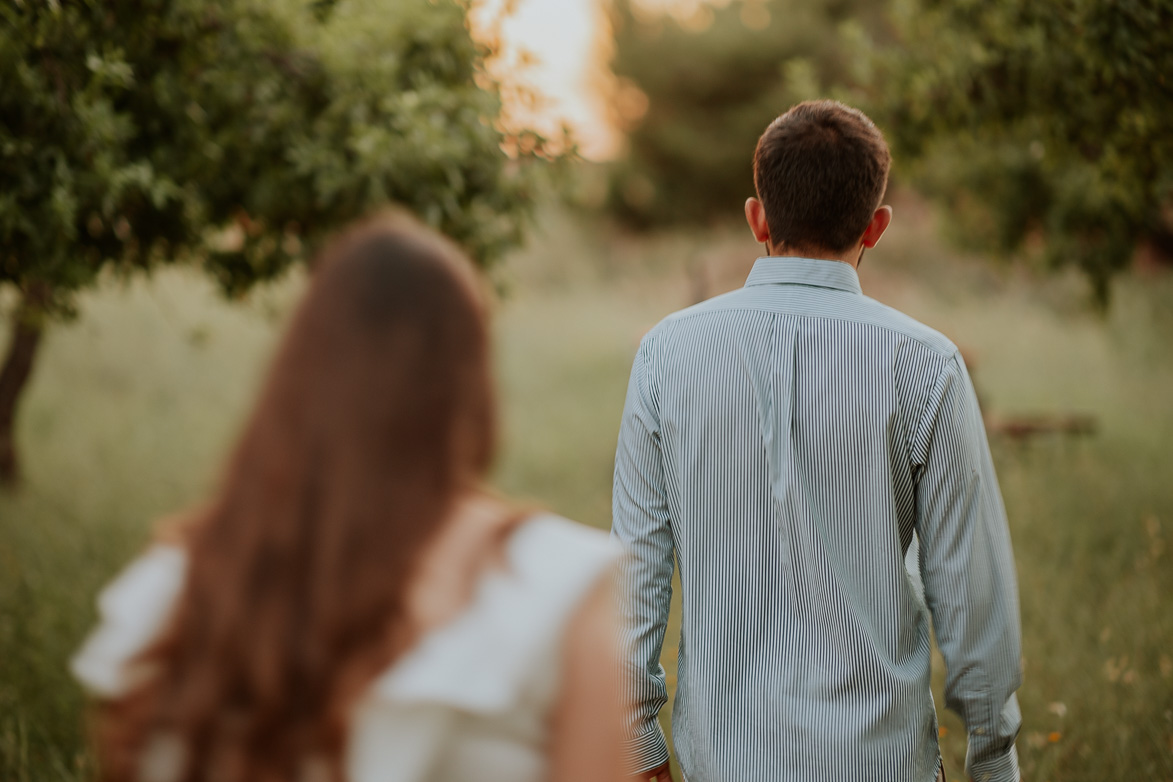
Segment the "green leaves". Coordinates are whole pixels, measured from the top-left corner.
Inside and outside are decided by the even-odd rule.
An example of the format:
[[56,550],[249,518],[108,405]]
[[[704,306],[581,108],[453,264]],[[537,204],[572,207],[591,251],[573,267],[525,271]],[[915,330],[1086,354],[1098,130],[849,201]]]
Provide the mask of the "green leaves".
[[[296,0],[163,0],[151,3],[112,0],[97,2],[4,4],[0,14],[0,279],[22,287],[37,279],[64,294],[90,283],[107,264],[129,271],[197,257],[231,294],[281,273],[328,230],[391,201],[403,204],[465,245],[478,261],[488,264],[520,239],[522,222],[529,210],[530,159],[511,160],[502,150],[497,85],[483,72],[482,51],[465,29],[463,4],[445,0],[341,0],[309,4]],[[211,241],[233,226],[247,226],[241,246],[227,249]]]
[[1138,242],[1165,242],[1173,231],[1167,215],[1173,166],[1173,87],[1166,74],[1173,73],[1173,1],[1113,2],[1106,0],[992,0],[980,3],[901,0],[893,17],[900,43],[878,54],[874,112],[893,145],[897,163],[951,206],[958,235],[969,245],[1002,253],[1015,252],[1033,236],[1043,239],[1044,256],[1053,265],[1073,264],[1086,272],[1099,298],[1106,301],[1109,278],[1129,263]]
[[647,98],[647,112],[635,118],[620,118],[628,127],[629,153],[613,169],[609,209],[621,218],[638,226],[702,224],[739,214],[745,197],[753,195],[752,156],[758,137],[774,118],[798,101],[827,95],[840,96],[857,88],[871,60],[862,54],[871,41],[862,31],[875,29],[879,23],[873,4],[857,0],[788,0],[731,2],[715,8],[703,29],[668,16],[649,16],[630,0],[613,0],[611,14],[616,36],[612,68],[617,76],[638,88]]
[[765,27],[747,22],[747,3],[732,2],[714,10],[707,27],[699,31],[665,17],[642,16],[625,0],[615,0],[612,15],[617,32],[614,71],[643,90],[649,107],[629,128],[629,156],[614,168],[610,208],[636,225],[693,223],[736,212],[742,199],[751,194],[750,153],[764,125],[794,102],[818,95],[839,97],[866,109],[889,138],[898,172],[949,207],[951,234],[970,247],[1006,257],[1028,247],[1045,264],[1082,268],[1103,302],[1113,275],[1129,264],[1138,244],[1146,243],[1173,263],[1173,0],[890,0],[886,4],[775,1],[753,8],[767,11]]

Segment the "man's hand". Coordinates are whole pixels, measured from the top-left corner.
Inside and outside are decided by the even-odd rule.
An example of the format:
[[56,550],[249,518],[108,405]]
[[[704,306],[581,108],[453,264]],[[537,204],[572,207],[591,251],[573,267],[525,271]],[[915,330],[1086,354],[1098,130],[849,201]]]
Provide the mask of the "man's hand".
[[673,778],[670,771],[670,765],[668,761],[656,768],[641,772],[628,778],[632,782],[674,782]]

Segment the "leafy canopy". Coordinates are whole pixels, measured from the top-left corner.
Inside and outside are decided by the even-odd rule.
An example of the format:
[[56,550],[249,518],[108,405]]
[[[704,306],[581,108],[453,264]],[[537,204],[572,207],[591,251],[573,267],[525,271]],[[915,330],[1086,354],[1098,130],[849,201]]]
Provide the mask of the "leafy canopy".
[[293,0],[17,0],[0,6],[0,282],[49,290],[56,308],[68,308],[71,293],[92,283],[106,266],[128,273],[183,259],[200,264],[230,293],[279,274],[325,231],[388,201],[400,202],[464,245],[481,263],[489,263],[520,239],[521,221],[528,209],[531,167],[501,151],[510,141],[497,126],[500,89],[482,68],[489,51],[468,35],[464,3],[403,0],[304,3]]
[[627,120],[629,154],[617,164],[612,178],[611,211],[637,225],[685,224],[737,213],[740,201],[752,192],[750,155],[759,134],[771,119],[797,101],[816,96],[833,96],[862,107],[874,118],[892,144],[897,174],[947,207],[952,234],[963,244],[1002,257],[1026,250],[1054,266],[1073,265],[1085,272],[1101,302],[1106,300],[1110,277],[1129,263],[1141,243],[1165,261],[1173,260],[1173,0],[887,0],[881,4],[842,0],[732,0],[719,7],[700,6],[700,22],[641,12],[638,0],[612,0],[616,38],[613,72],[646,95],[646,113]]
[[1110,275],[1128,265],[1138,242],[1150,242],[1169,258],[1173,252],[1173,1],[1155,0],[900,0],[893,8],[900,44],[880,51],[876,59],[875,112],[894,149],[896,160],[917,161],[911,168],[921,186],[950,206],[956,233],[965,243],[997,252],[1013,252],[1038,237],[1052,265],[1075,264],[1087,274],[1102,301],[1106,298]]
[[646,110],[617,117],[627,132],[627,153],[613,169],[609,209],[620,218],[641,227],[711,222],[740,214],[743,200],[753,194],[752,155],[758,138],[772,120],[798,101],[830,94],[843,95],[864,77],[859,69],[866,59],[856,56],[857,42],[865,40],[864,32],[883,26],[877,5],[861,0],[740,0],[717,6],[700,6],[690,18],[642,10],[638,0],[613,0],[610,9],[615,38],[612,70],[620,83],[618,106],[629,107],[632,94],[646,96]]

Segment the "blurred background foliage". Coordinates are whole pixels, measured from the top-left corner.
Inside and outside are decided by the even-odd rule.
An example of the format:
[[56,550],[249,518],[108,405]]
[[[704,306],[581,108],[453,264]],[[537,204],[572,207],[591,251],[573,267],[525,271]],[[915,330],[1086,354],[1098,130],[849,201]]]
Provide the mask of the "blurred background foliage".
[[0,5],[0,284],[14,288],[19,299],[7,361],[0,371],[0,480],[14,480],[17,466],[11,433],[15,407],[31,367],[45,319],[70,312],[75,292],[92,284],[106,268],[124,275],[175,262],[194,262],[234,296],[279,275],[326,232],[385,203],[400,203],[459,242],[484,265],[519,243],[537,169],[529,163],[546,153],[541,138],[527,132],[508,135],[499,127],[499,85],[483,68],[494,44],[474,41],[465,25],[465,3],[397,0],[394,14],[374,0],[305,3],[294,0],[75,0],[68,2],[17,1]]
[[614,36],[612,70],[617,80],[612,104],[616,123],[626,131],[627,152],[612,169],[607,200],[608,210],[632,227],[645,228],[684,225],[708,225],[740,216],[740,204],[753,193],[752,151],[766,124],[791,105],[802,100],[833,94],[844,96],[860,86],[864,77],[856,44],[866,35],[883,40],[886,26],[882,4],[865,0],[742,0],[719,6],[700,5],[689,17],[647,10],[636,0],[613,0],[608,10]]
[[895,156],[895,181],[912,185],[949,210],[948,233],[964,247],[1004,258],[1016,255],[1040,259],[1053,268],[1070,264],[1084,272],[1098,301],[1107,302],[1110,278],[1129,264],[1138,250],[1159,263],[1173,262],[1173,3],[1168,0],[887,0],[878,3],[847,0],[733,0],[717,7],[700,6],[688,16],[647,11],[635,0],[613,0],[615,113],[627,132],[627,150],[610,172],[607,208],[624,223],[641,229],[739,219],[741,201],[753,193],[750,152],[769,121],[797,101],[829,95],[864,108],[887,135]]
[[[36,278],[62,293],[84,286],[109,261],[128,269],[195,257],[231,292],[272,277],[300,255],[301,242],[390,200],[402,203],[466,246],[481,262],[490,262],[521,239],[520,218],[528,207],[530,182],[500,147],[509,141],[495,122],[501,108],[496,85],[482,67],[489,48],[474,42],[465,26],[462,3],[398,0],[393,15],[379,2],[326,3],[183,0],[46,3],[20,0],[0,8],[0,174],[7,185],[0,203],[1,280],[19,285]],[[215,231],[241,226],[245,234],[232,242]]]
[[920,188],[949,207],[953,234],[968,246],[1004,256],[1035,244],[1049,267],[1073,265],[1087,276],[1099,301],[1107,302],[1110,277],[1127,267],[1139,249],[1163,264],[1173,262],[1173,2],[1164,0],[894,0],[892,18],[899,37],[895,46],[877,52],[870,102],[899,159],[906,161]]

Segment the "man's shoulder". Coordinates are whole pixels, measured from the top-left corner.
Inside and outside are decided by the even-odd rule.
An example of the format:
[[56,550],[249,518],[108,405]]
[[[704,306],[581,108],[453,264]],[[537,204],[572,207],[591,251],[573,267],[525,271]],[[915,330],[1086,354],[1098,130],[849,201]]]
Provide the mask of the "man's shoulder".
[[738,288],[701,301],[667,315],[661,322],[662,327],[668,324],[682,324],[694,319],[749,310],[745,301],[746,288]]
[[951,357],[958,352],[957,346],[941,332],[890,306],[862,295],[872,322],[880,328],[884,328],[920,343],[933,352],[945,358]]
[[752,311],[740,302],[742,289],[737,289],[710,298],[669,314],[662,319],[646,333],[642,341],[645,345],[663,339],[670,339],[683,330],[689,330],[690,326],[703,323],[706,319],[736,317],[736,313]]
[[669,341],[680,335],[693,340],[697,329],[707,330],[708,325],[715,320],[733,320],[773,310],[779,314],[793,315],[802,320],[851,323],[868,326],[889,333],[893,338],[914,341],[945,360],[957,353],[957,347],[949,338],[933,328],[890,306],[863,295],[853,296],[832,310],[798,308],[794,310],[766,308],[752,294],[751,289],[739,288],[669,314],[650,330],[644,338],[644,342]]

